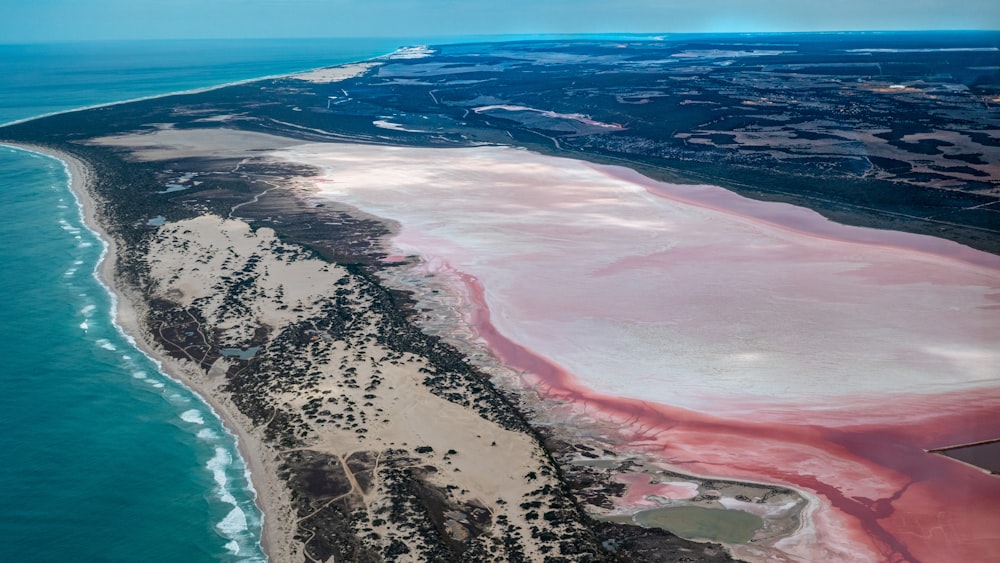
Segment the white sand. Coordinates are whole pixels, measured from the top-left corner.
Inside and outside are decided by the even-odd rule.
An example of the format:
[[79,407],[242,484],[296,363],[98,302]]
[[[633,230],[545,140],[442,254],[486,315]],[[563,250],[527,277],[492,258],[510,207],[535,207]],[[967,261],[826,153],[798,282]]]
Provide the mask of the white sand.
[[[354,453],[431,446],[430,453],[411,453],[423,464],[441,468],[432,480],[441,486],[453,485],[458,501],[479,503],[495,515],[503,514],[529,538],[531,528],[518,507],[527,493],[539,486],[522,478],[543,463],[543,452],[529,435],[504,430],[470,410],[434,395],[423,383],[425,362],[414,356],[392,360],[393,353],[374,343],[374,332],[350,346],[340,341],[327,347],[326,336],[317,333],[314,345],[294,350],[296,364],[313,372],[306,381],[271,386],[270,394],[275,406],[292,413],[304,413],[312,400],[336,399],[336,410],[350,404],[366,432],[360,436],[355,425],[339,425],[334,419],[308,418],[312,429],[304,434],[307,449],[339,458],[344,465]],[[257,326],[268,326],[274,335],[290,324],[319,315],[323,306],[332,300],[335,289],[348,290],[364,322],[374,331],[375,313],[363,313],[369,304],[352,283],[345,284],[345,270],[318,259],[304,257],[296,247],[282,244],[268,227],[252,232],[246,222],[203,216],[161,226],[148,252],[152,278],[161,280],[156,294],[188,306],[196,301],[208,324],[221,331],[221,342],[235,346],[248,340]],[[236,280],[253,260],[253,273],[241,279],[252,279],[245,312],[227,306],[224,276]],[[385,503],[376,471],[374,488],[366,491],[355,485],[358,507],[373,513]],[[271,544],[287,545],[296,522],[282,503],[276,510],[282,536]],[[186,376],[216,395],[223,377],[188,372]],[[270,459],[282,452],[263,444],[257,431],[250,431],[251,439],[257,442],[254,454]],[[274,482],[274,463],[264,468],[268,490],[281,489],[283,482]],[[384,382],[374,390],[367,387],[377,378]],[[345,381],[345,371],[351,370],[354,383]],[[221,359],[220,371],[229,365]],[[245,429],[249,424],[241,418],[239,422]],[[453,448],[458,454],[444,455]]]
[[360,76],[370,69],[383,64],[379,62],[364,62],[350,64],[327,68],[323,68],[297,74],[289,75],[289,78],[300,80],[312,83],[333,83]]

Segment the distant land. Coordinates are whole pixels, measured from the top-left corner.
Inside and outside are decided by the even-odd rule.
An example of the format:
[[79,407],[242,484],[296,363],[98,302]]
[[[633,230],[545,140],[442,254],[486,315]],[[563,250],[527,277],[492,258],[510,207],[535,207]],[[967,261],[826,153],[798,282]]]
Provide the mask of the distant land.
[[718,561],[811,560],[900,561],[981,560],[993,552],[1000,484],[994,474],[1000,403],[1000,304],[1000,32],[754,34],[509,42],[407,47],[377,59],[287,76],[49,116],[0,128],[0,140],[67,160],[90,223],[113,245],[103,274],[120,298],[118,320],[165,368],[208,399],[240,437],[265,514],[265,545],[272,560]]

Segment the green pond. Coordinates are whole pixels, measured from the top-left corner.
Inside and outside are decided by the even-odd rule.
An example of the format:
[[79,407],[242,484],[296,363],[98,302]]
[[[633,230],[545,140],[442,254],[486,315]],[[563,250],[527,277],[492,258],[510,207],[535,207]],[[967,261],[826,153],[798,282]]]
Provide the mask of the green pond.
[[730,544],[747,543],[756,531],[763,526],[763,521],[760,517],[743,511],[706,508],[694,506],[679,506],[654,509],[635,513],[634,520],[643,526],[661,528],[688,539],[702,539]]

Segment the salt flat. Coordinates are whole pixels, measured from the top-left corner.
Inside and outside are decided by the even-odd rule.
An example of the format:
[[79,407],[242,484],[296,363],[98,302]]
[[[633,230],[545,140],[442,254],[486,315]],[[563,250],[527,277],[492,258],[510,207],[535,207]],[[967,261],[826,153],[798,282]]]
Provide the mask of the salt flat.
[[[428,270],[445,275],[458,271],[482,282],[493,322],[504,335],[564,367],[596,390],[634,398],[651,398],[710,413],[720,399],[741,401],[725,410],[755,411],[758,405],[823,408],[830,397],[907,392],[925,393],[996,385],[1000,353],[996,347],[1000,259],[986,255],[981,265],[923,250],[924,237],[910,236],[883,245],[855,241],[872,230],[837,226],[810,211],[785,205],[742,200],[745,209],[727,210],[717,187],[643,183],[625,171],[503,148],[440,150],[313,144],[284,152],[290,158],[326,168],[326,177],[313,181],[320,194],[403,224],[394,242],[399,252],[423,256]],[[749,214],[776,207],[784,214],[763,220]],[[965,252],[958,244],[945,243],[943,251]],[[826,231],[803,232],[816,222]]]
[[[1000,258],[935,238],[837,225],[810,211],[783,204],[752,202],[711,186],[679,186],[653,182],[627,170],[543,156],[508,148],[434,149],[314,143],[277,151],[275,157],[324,168],[324,175],[299,180],[310,193],[401,223],[393,242],[398,254],[420,256],[423,271],[447,282],[464,302],[462,314],[499,358],[525,372],[525,382],[634,430],[634,443],[693,473],[779,481],[812,492],[817,507],[806,526],[777,547],[793,556],[877,558],[890,554],[906,556],[982,555],[997,521],[988,503],[1000,496],[996,482],[923,452],[937,440],[980,439],[1000,405],[1000,353],[994,344],[1000,331]],[[959,541],[948,547],[915,533],[934,522]],[[959,506],[940,494],[958,478],[973,498]]]

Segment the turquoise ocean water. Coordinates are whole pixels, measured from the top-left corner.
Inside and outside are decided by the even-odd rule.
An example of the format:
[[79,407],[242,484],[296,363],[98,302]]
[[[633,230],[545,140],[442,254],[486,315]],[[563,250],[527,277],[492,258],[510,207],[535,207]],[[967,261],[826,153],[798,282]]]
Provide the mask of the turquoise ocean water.
[[[160,373],[156,365],[133,348],[111,321],[112,298],[93,275],[104,245],[83,226],[77,204],[67,185],[68,175],[60,161],[0,146],[0,297],[0,453],[0,561],[141,561],[146,562],[255,561],[264,559],[259,543],[262,518],[254,503],[254,494],[233,438],[199,397]],[[92,43],[12,46],[0,44],[0,123],[71,109],[197,88],[369,58],[416,41],[383,39],[379,40],[209,41]]]

